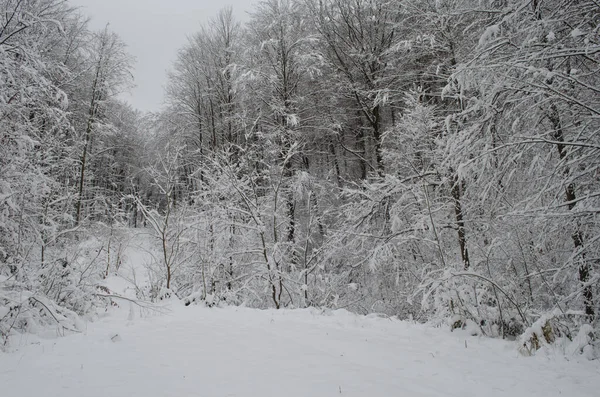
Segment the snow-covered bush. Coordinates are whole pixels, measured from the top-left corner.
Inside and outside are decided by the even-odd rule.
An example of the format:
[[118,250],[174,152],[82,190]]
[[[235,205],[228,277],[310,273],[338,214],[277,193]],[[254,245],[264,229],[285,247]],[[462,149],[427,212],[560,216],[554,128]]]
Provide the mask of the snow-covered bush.
[[564,313],[557,309],[549,313],[545,313],[538,318],[531,326],[526,329],[520,337],[518,343],[518,349],[521,354],[528,356],[538,354],[539,349],[548,352],[557,351],[561,354],[569,356],[574,356],[581,355],[590,360],[597,359],[600,357],[600,345],[597,332],[592,325],[582,321],[582,313]]
[[[82,321],[92,319],[116,303],[111,298],[112,293],[104,284],[108,260],[118,260],[109,250],[111,234],[103,226],[85,232],[81,228],[73,238],[62,237],[60,242],[46,247],[43,264],[38,256],[32,255],[28,261],[20,264],[18,273],[0,275],[0,322],[1,342],[4,346],[9,344],[10,337],[16,333],[28,332],[43,335],[50,331],[61,336],[65,332],[76,332],[81,329]],[[87,233],[94,234],[85,237]],[[123,245],[127,239],[122,239]]]

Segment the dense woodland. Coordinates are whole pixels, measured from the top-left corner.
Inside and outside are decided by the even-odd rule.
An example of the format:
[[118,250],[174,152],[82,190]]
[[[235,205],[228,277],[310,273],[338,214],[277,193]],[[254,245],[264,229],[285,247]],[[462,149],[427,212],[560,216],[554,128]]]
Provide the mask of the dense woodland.
[[247,23],[237,22],[231,9],[224,9],[189,39],[171,70],[162,112],[144,115],[118,98],[132,85],[133,62],[123,41],[108,29],[91,32],[85,16],[62,0],[0,0],[0,342],[7,343],[10,335],[47,325],[76,330],[79,317],[89,317],[111,304],[111,292],[101,285],[104,277],[118,270],[128,235],[144,231],[153,241],[155,261],[148,266],[151,283],[138,288],[139,302],[156,302],[174,295],[188,304],[243,305],[259,308],[342,308],[359,313],[377,313],[471,329],[492,337],[523,338],[526,353],[564,338],[582,337],[593,345],[599,332],[600,272],[600,3],[595,0],[267,0],[256,3]]

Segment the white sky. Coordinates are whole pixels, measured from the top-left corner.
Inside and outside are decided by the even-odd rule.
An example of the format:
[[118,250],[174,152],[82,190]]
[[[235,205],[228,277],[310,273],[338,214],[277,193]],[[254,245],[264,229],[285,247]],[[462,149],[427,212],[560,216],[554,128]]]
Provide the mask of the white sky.
[[128,52],[136,57],[135,72],[135,82],[136,86],[126,98],[133,106],[143,111],[158,111],[163,99],[163,88],[166,81],[166,75],[176,57],[178,51],[187,41],[187,36],[199,30],[199,26],[218,12],[222,8],[229,5],[233,7],[235,16],[242,21],[247,20],[247,11],[251,11],[255,0],[69,0],[72,5],[80,7],[83,14],[91,17],[91,29],[98,30],[104,28],[105,24],[110,22],[110,29],[118,34],[128,46]]

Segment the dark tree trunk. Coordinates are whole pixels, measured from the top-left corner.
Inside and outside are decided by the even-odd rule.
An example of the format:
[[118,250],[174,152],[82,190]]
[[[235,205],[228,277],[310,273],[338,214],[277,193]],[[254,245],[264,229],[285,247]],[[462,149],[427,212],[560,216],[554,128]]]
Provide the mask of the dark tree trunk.
[[468,250],[466,237],[464,217],[462,208],[461,197],[462,183],[459,181],[457,176],[454,176],[452,188],[451,190],[454,203],[455,215],[457,228],[458,238],[460,248],[461,256],[463,263],[465,272],[470,268],[470,262]]
[[[581,262],[578,269],[579,279],[583,286],[583,294],[585,311],[586,315],[591,317],[595,315],[592,286],[588,285],[591,269],[584,252],[580,253]],[[562,125],[557,107],[553,104],[548,115],[553,127],[553,139],[558,142],[556,146],[561,160],[565,160],[567,156],[564,134]],[[575,187],[573,183],[568,183],[565,190],[565,197],[569,210],[573,210],[576,204],[576,198]],[[576,230],[571,236],[576,251],[580,251],[584,249],[584,236],[580,230]],[[566,178],[570,172],[567,167],[564,172]]]

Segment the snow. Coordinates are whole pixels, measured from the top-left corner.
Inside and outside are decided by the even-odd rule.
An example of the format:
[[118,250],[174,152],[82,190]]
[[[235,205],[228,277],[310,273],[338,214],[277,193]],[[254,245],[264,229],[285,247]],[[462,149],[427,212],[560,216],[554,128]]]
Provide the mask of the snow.
[[570,360],[550,356],[527,358],[517,355],[513,344],[386,318],[357,316],[346,311],[324,312],[313,309],[290,311],[261,311],[244,308],[213,309],[171,302],[169,314],[131,318],[128,304],[89,326],[85,333],[52,340],[43,340],[34,345],[22,345],[16,352],[0,355],[0,382],[3,386],[3,395],[80,397],[135,396],[412,396],[554,396],[562,394],[576,396],[596,396],[600,385],[599,366],[594,362]]
[[500,34],[500,26],[498,25],[492,25],[488,27],[487,27],[483,34],[481,36],[479,40],[479,46],[484,45]]
[[[515,343],[473,336],[462,330],[451,332],[446,328],[436,328],[377,315],[359,316],[344,310],[326,311],[315,309],[262,311],[246,308],[208,308],[171,300],[154,311],[141,308],[126,300],[121,300],[119,306],[83,327],[84,332],[60,338],[40,339],[32,335],[23,335],[20,340],[13,340],[12,352],[0,355],[0,381],[3,396],[87,397],[242,396],[303,396],[407,396],[411,397],[430,396],[528,396],[596,396],[600,386],[600,362],[587,360],[577,353],[569,357],[546,350],[534,357],[524,357],[518,354]],[[150,257],[147,249],[133,244],[126,251],[127,260],[120,272],[131,281],[133,272],[143,279],[143,269]],[[114,275],[106,279],[106,287],[116,294],[133,298],[135,294],[131,282]]]

